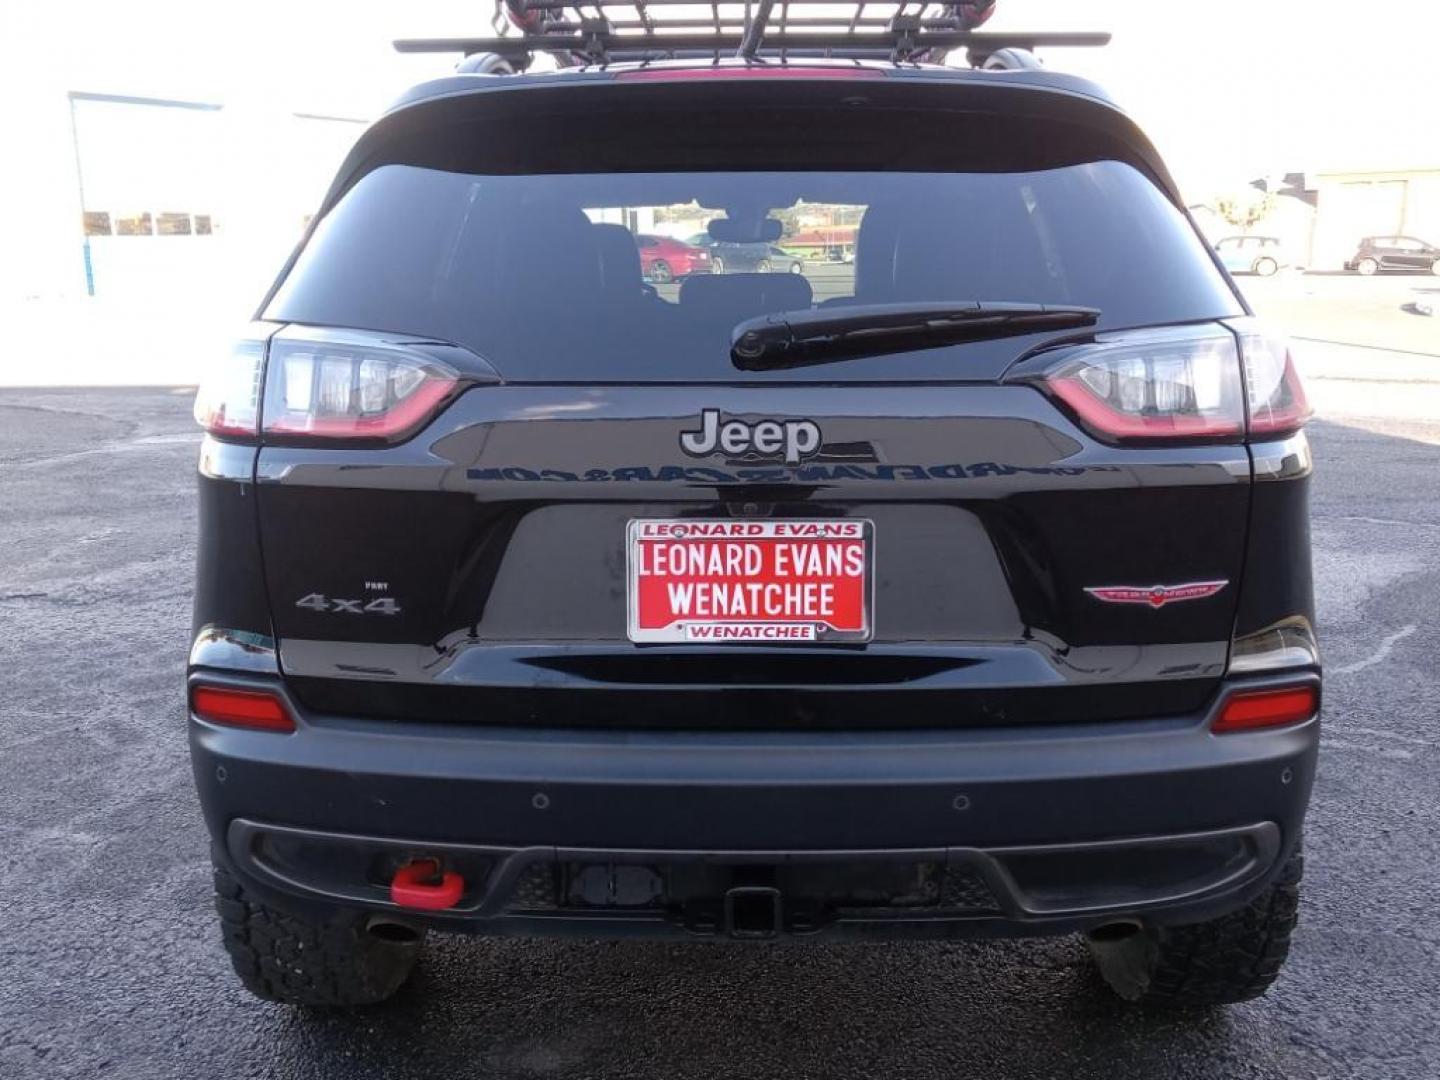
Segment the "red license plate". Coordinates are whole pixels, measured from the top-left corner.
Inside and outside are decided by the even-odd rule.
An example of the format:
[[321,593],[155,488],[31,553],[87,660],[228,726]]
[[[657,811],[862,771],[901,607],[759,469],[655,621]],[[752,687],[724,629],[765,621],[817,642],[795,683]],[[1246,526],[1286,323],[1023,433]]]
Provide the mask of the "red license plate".
[[628,530],[628,635],[631,641],[704,643],[868,641],[871,636],[871,563],[874,525],[867,520],[724,521],[631,520]]

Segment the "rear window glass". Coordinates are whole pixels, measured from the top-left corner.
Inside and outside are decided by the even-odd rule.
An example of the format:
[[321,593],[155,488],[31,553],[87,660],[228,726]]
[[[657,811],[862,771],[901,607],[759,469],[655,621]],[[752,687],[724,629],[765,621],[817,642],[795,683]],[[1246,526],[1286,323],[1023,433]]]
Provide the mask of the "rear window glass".
[[[1004,301],[1084,305],[1101,309],[1101,327],[1116,328],[1227,317],[1241,312],[1187,220],[1142,173],[1120,161],[1100,160],[1024,172],[735,172],[484,175],[403,164],[382,165],[360,178],[322,220],[264,314],[274,320],[425,335],[454,342],[482,356],[510,381],[735,380],[729,350],[733,326],[772,312],[903,301]],[[779,377],[835,379],[965,377],[965,350],[1014,355],[1033,342],[1022,338],[858,359]]]

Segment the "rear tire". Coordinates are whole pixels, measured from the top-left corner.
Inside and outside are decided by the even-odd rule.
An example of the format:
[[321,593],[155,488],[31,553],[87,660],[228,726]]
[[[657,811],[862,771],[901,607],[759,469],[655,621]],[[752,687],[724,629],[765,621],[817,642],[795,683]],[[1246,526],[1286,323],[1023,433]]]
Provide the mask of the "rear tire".
[[674,280],[674,276],[670,266],[665,260],[657,260],[652,266],[650,272],[650,277],[653,282],[657,284],[669,284]]
[[[800,274],[803,270],[803,265],[797,261],[791,263],[789,267],[789,272],[793,274]],[[1437,265],[1440,265],[1440,261],[1437,261]],[[1440,269],[1435,272],[1440,273]]]
[[1278,269],[1278,264],[1275,259],[1268,257],[1262,257],[1255,262],[1253,271],[1256,275],[1264,277],[1274,276]]
[[711,264],[711,270],[713,275],[721,275],[725,273],[725,265],[723,259],[719,257],[712,257]]
[[1440,276],[1440,258],[1436,258],[1432,263],[1430,269],[1432,275]]
[[1296,921],[1303,857],[1297,850],[1272,885],[1242,909],[1208,922],[1178,927],[1148,927],[1122,940],[1088,941],[1105,983],[1126,1001],[1174,1006],[1214,1006],[1246,1001],[1263,995],[1275,981],[1287,956]]
[[345,912],[321,921],[272,908],[252,898],[229,872],[217,864],[214,870],[214,887],[224,946],[244,986],[257,997],[286,1004],[325,1007],[351,1007],[378,1003],[392,996],[408,978],[418,957],[423,936],[406,941],[379,937],[368,928],[366,915]]
[[770,259],[763,259],[756,265],[756,272],[761,273],[771,273],[773,270],[773,265]]
[[1375,259],[1368,257],[1358,260],[1356,267],[1357,271],[1363,276],[1373,276],[1379,268],[1378,262]]

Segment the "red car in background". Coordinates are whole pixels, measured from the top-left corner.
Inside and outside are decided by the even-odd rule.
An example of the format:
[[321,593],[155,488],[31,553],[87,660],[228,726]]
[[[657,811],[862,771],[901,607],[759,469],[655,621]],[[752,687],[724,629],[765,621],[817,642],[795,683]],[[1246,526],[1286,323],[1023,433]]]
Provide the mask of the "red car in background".
[[711,257],[709,252],[675,239],[656,235],[641,234],[636,236],[641,262],[642,274],[646,280],[659,284],[663,284],[697,273],[711,273]]

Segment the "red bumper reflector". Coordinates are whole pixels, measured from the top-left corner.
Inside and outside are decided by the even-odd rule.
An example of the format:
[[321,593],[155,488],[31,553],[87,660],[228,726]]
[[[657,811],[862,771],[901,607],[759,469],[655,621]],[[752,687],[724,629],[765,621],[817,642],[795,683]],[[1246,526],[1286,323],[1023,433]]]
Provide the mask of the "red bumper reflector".
[[191,709],[201,719],[220,724],[269,731],[289,733],[295,731],[295,723],[283,699],[274,692],[212,687],[195,687],[191,694]]
[[1318,690],[1314,685],[1242,692],[1233,694],[1225,703],[1218,718],[1212,723],[1211,731],[1218,734],[1277,727],[1305,722],[1314,716],[1318,708]]
[[390,893],[392,902],[401,907],[415,910],[432,911],[445,910],[455,906],[461,898],[464,887],[462,875],[452,871],[441,872],[438,861],[430,859],[411,862],[398,870],[391,882]]

